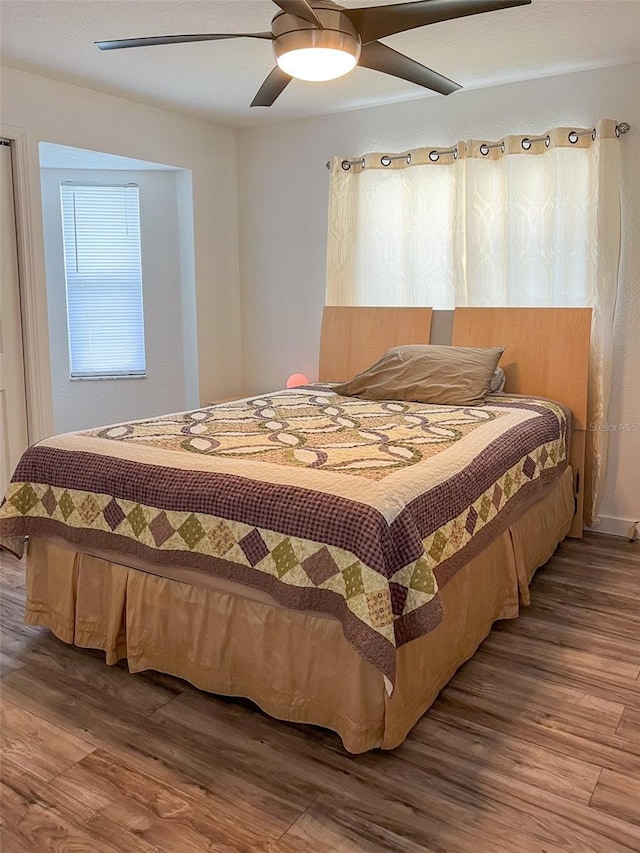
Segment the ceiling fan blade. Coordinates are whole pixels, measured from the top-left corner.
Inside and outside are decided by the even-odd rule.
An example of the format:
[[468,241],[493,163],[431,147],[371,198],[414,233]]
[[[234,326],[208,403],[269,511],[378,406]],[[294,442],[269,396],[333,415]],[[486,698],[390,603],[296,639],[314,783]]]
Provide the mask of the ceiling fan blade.
[[265,80],[251,103],[251,107],[261,106],[266,107],[270,107],[284,90],[289,83],[293,78],[284,72],[276,65]]
[[517,6],[530,4],[532,0],[418,0],[418,2],[408,2],[390,5],[351,9],[343,8],[342,12],[350,19],[359,33],[363,44],[390,35],[426,25],[471,15],[504,9]]
[[287,14],[294,15],[316,26],[323,30],[323,26],[317,15],[307,0],[273,0],[274,3]]
[[462,88],[460,85],[387,46],[380,42],[371,42],[363,45],[358,65],[403,79],[442,94],[446,95]]
[[109,50],[157,45],[161,45],[240,38],[253,38],[273,40],[273,36],[271,32],[257,33],[213,34],[175,35],[101,41],[94,43],[102,50]]

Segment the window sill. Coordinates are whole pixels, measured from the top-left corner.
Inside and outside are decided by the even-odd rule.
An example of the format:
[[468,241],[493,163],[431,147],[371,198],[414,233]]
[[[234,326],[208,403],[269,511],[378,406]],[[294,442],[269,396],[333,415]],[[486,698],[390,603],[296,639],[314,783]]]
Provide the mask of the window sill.
[[74,382],[116,380],[132,380],[146,379],[148,374],[115,374],[113,375],[78,376],[71,376],[69,381]]

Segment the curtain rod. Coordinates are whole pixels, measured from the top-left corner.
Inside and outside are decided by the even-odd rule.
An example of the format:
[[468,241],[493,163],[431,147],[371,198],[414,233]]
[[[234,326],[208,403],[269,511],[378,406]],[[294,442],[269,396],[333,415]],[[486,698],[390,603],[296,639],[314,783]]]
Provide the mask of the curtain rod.
[[[386,154],[381,157],[380,162],[382,166],[387,167],[391,162],[404,159],[409,165],[411,161],[411,153],[402,153],[400,154]],[[454,147],[445,149],[433,149],[429,154],[429,159],[434,162],[438,161],[441,155],[453,154],[455,160],[458,156],[458,147]],[[524,150],[529,150],[532,143],[544,141],[546,146],[550,146],[550,136],[546,134],[538,137],[523,137],[521,144]],[[571,144],[575,144],[580,137],[590,134],[595,141],[596,127],[580,131],[573,130],[569,132],[568,139]],[[346,159],[341,162],[342,169],[347,171],[354,165],[359,165],[365,169],[365,156],[350,160]],[[501,148],[504,153],[504,141],[492,144],[482,143],[479,148],[481,155],[487,155],[491,149]],[[615,125],[615,132],[617,137],[627,134],[631,129],[631,124],[623,121]],[[326,161],[326,168],[331,169],[331,161]]]

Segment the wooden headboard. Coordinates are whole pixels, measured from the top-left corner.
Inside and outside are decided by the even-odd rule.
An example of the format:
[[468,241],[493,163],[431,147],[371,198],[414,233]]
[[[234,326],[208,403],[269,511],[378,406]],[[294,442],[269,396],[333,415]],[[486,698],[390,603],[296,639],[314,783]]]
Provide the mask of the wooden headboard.
[[428,344],[430,339],[432,308],[325,306],[323,315],[320,348],[319,377],[320,382],[345,381],[373,364],[390,348],[405,344]]
[[587,391],[591,314],[591,308],[457,308],[455,312],[452,341],[453,346],[488,346],[505,345],[506,349],[500,361],[506,375],[505,391],[542,396],[561,402],[570,408],[574,417],[574,427],[585,431],[587,424]]
[[586,431],[588,422],[587,405],[591,318],[591,308],[456,308],[454,319],[452,344],[456,346],[484,346],[506,345],[500,363],[506,374],[505,392],[536,395],[561,402],[572,410],[573,424],[570,448],[570,463],[573,470],[576,511],[569,536],[581,538],[583,529]]
[[[582,536],[584,467],[587,423],[587,395],[591,316],[591,308],[456,308],[451,343],[456,346],[506,346],[500,364],[506,371],[506,392],[535,395],[559,401],[571,409],[574,418],[571,444],[570,461],[574,474],[574,492],[576,499],[576,512],[569,536]],[[321,339],[319,371],[320,381],[344,381],[372,364],[390,347],[414,343],[429,343],[432,313],[430,308],[381,308],[327,306],[324,310]]]

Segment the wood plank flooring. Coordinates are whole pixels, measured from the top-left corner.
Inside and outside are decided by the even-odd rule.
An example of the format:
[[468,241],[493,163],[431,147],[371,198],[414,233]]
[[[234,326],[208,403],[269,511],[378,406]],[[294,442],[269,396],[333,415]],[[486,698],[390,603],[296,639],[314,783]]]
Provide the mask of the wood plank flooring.
[[6,554],[0,557],[2,755],[0,848],[2,852],[197,853],[204,851],[267,851],[273,853],[375,853],[382,851],[445,853],[615,853],[640,849],[640,545],[592,535],[581,541],[566,541],[532,583],[532,604],[518,620],[498,623],[473,659],[463,666],[401,747],[390,753],[374,752],[355,757],[345,753],[336,734],[270,719],[246,701],[212,697],[175,678],[155,673],[130,675],[124,666],[106,667],[101,653],[66,646],[44,629],[23,626],[24,568]]

